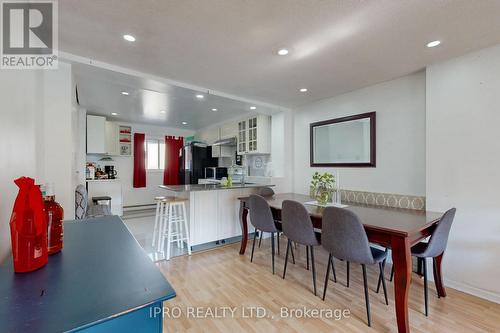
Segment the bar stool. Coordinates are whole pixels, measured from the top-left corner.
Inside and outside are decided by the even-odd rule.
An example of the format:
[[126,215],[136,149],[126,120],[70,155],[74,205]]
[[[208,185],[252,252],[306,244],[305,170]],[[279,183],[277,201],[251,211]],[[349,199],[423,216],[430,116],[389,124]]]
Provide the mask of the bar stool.
[[165,259],[168,260],[170,259],[172,241],[176,241],[179,248],[184,248],[184,241],[186,242],[188,253],[191,256],[191,245],[189,237],[189,232],[186,209],[185,203],[188,199],[176,198],[165,198],[166,206],[166,213],[161,220],[160,227],[160,233],[159,252],[164,252],[165,238],[167,239],[167,251]]
[[160,225],[162,222],[165,214],[166,202],[166,198],[163,196],[159,196],[154,198],[156,205],[155,220],[153,233],[152,240],[152,247],[154,248],[157,242],[156,241],[158,237],[158,244],[160,240],[160,232],[159,234]]

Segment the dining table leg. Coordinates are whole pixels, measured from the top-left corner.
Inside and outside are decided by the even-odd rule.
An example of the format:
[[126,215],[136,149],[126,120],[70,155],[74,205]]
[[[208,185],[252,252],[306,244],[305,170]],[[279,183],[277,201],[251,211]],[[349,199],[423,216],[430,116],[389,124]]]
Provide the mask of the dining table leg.
[[394,279],[395,301],[395,308],[398,330],[399,333],[406,333],[410,332],[409,325],[408,298],[411,279],[412,264],[409,239],[407,237],[399,236],[393,236],[391,241],[392,257],[394,268]]
[[239,254],[242,255],[244,254],[246,249],[248,238],[248,221],[247,223],[248,210],[245,206],[245,203],[242,199],[240,202],[239,216],[240,218],[240,224],[242,231],[242,236],[240,249]]
[[441,267],[442,260],[444,253],[444,251],[442,254],[434,258],[433,259],[433,271],[435,284],[437,291],[438,297],[446,297],[446,293],[443,282]]

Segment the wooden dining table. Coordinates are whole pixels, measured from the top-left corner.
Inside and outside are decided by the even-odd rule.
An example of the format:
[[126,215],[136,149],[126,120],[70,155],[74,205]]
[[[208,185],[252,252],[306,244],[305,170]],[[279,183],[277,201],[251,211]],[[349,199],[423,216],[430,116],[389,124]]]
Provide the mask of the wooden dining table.
[[[412,269],[411,247],[430,235],[442,217],[443,213],[369,205],[353,203],[348,203],[347,209],[357,214],[362,222],[370,242],[378,244],[391,249],[394,272],[395,311],[397,320],[398,332],[403,333],[410,332],[408,310],[408,300]],[[280,220],[283,201],[292,200],[304,203],[314,200],[307,195],[291,193],[285,193],[266,198],[276,220]],[[247,219],[248,213],[247,197],[240,197],[240,220],[242,231],[242,237],[240,251],[241,256],[245,253],[248,237],[248,223]],[[434,259],[433,273],[438,295],[442,298],[446,296],[442,278],[441,265],[443,254]],[[305,206],[309,213],[314,228],[321,230],[324,207],[306,204]]]

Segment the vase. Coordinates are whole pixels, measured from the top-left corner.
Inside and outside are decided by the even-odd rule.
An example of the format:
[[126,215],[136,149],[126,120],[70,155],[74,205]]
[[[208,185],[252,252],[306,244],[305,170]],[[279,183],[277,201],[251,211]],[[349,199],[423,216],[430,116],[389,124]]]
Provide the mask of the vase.
[[319,205],[324,206],[327,204],[332,197],[332,192],[329,188],[320,186],[319,188],[318,186],[315,197]]

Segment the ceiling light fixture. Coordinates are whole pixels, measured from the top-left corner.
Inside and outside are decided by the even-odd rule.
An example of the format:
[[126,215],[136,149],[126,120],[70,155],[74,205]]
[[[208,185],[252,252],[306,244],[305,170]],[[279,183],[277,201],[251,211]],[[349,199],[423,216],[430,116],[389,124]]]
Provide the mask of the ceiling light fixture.
[[277,55],[283,56],[288,54],[289,52],[289,50],[284,48],[280,49],[279,49],[277,53],[279,54]]
[[124,34],[126,35],[123,35],[123,38],[127,41],[131,42],[135,42],[136,40],[137,39],[133,36],[128,34]]
[[167,112],[165,110],[161,110],[160,112],[161,114],[165,114]]
[[119,114],[115,112],[112,112],[111,114],[112,116],[116,116]]
[[182,125],[187,125],[188,123],[184,121],[183,120]]
[[435,47],[441,44],[441,41],[437,40],[433,41],[432,41],[426,44],[427,47],[430,48]]
[[306,88],[300,88],[299,91],[302,92],[306,92],[309,90]]
[[197,94],[196,97],[196,98],[201,99],[205,98],[203,97],[205,96],[201,94]]
[[255,110],[258,108],[255,106],[250,106],[250,110]]
[[219,110],[217,108],[213,108],[212,107],[211,111],[215,112]]
[[125,91],[122,91],[121,94],[127,96],[129,95],[129,92]]

